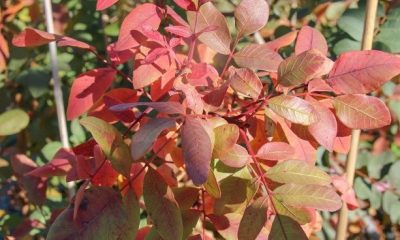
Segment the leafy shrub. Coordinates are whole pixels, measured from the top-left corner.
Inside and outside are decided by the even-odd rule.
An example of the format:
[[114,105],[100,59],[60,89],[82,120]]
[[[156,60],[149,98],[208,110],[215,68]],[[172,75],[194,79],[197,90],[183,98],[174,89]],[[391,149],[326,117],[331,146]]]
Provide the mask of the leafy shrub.
[[[103,65],[83,73],[74,80],[68,100],[67,119],[72,120],[84,115],[79,122],[93,135],[91,139],[71,149],[60,149],[52,161],[40,167],[24,156],[18,155],[12,160],[13,167],[22,185],[27,188],[29,197],[37,205],[43,204],[47,177],[66,175],[68,181],[83,181],[70,207],[61,212],[52,225],[48,235],[49,239],[99,238],[103,237],[129,239],[139,234],[166,239],[184,239],[204,234],[201,229],[212,230],[227,239],[274,239],[285,238],[306,239],[312,232],[302,225],[313,226],[318,218],[317,210],[336,211],[341,207],[342,200],[351,208],[358,207],[353,190],[338,176],[331,176],[314,166],[319,145],[332,152],[344,153],[348,152],[351,129],[371,129],[383,127],[391,123],[391,115],[384,102],[374,96],[367,95],[400,73],[400,58],[380,51],[354,51],[342,53],[334,62],[327,57],[328,45],[322,34],[315,29],[307,26],[264,44],[239,44],[244,37],[261,29],[267,23],[269,7],[264,0],[243,0],[235,10],[236,33],[233,39],[223,14],[209,1],[175,0],[176,4],[187,12],[187,23],[170,7],[146,3],[133,9],[123,21],[118,40],[107,47],[106,56],[89,44],[64,36],[52,34],[28,28],[13,39],[13,45],[21,47],[36,47],[56,40],[59,47],[72,46],[91,52]],[[117,75],[134,86],[127,88],[115,88],[107,92]],[[295,42],[294,54],[284,59],[278,51]],[[120,65],[134,59],[132,77],[122,71]],[[98,10],[106,7],[116,1],[99,1]],[[149,224],[140,222],[140,214],[146,214],[150,220]]]

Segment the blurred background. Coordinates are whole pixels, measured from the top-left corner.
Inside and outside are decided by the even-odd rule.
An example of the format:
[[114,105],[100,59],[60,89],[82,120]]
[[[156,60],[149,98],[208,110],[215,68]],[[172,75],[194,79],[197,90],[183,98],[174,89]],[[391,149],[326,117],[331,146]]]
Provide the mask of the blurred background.
[[[18,239],[44,239],[49,226],[57,212],[68,205],[67,186],[63,178],[52,178],[39,189],[26,187],[22,189],[19,183],[30,180],[14,173],[10,160],[16,153],[24,153],[40,166],[51,160],[56,151],[62,146],[60,142],[51,75],[51,65],[47,46],[31,49],[13,47],[11,43],[12,36],[29,26],[43,30],[46,30],[42,0],[0,0],[0,240],[10,235]],[[385,128],[362,133],[354,187],[358,199],[359,209],[350,212],[350,223],[348,230],[352,239],[400,239],[400,131],[399,127],[400,111],[400,75],[387,83],[379,92],[373,93],[383,99],[391,109],[393,121],[391,125]],[[366,1],[270,0],[270,21],[259,33],[267,41],[277,38],[304,25],[310,25],[320,30],[327,39],[330,50],[330,57],[334,59],[345,50],[360,50]],[[136,4],[155,1],[119,0],[117,4],[102,12],[96,11],[96,0],[53,0],[53,13],[55,24],[55,32],[88,42],[104,54],[107,45],[118,38],[120,24],[123,19]],[[400,54],[400,1],[380,1],[378,15],[374,49]],[[63,48],[58,50],[58,60],[65,101],[67,100],[71,83],[78,74],[102,65],[94,55],[77,49]],[[321,148],[318,155],[317,164],[327,171],[343,172],[345,154],[332,154]],[[337,214],[322,213],[321,230],[315,234],[316,239],[334,239]],[[72,147],[84,142],[87,136],[82,127],[75,120],[68,123],[69,141]],[[227,16],[232,32],[234,31],[233,9],[240,0],[213,0],[214,4]],[[168,4],[184,17],[184,13],[171,0],[155,2]],[[292,53],[292,45],[281,50],[281,54],[285,57]],[[121,66],[121,70],[127,73],[132,73],[132,63]],[[114,82],[115,86],[129,86],[121,80]],[[254,42],[254,38],[250,36],[241,43]]]

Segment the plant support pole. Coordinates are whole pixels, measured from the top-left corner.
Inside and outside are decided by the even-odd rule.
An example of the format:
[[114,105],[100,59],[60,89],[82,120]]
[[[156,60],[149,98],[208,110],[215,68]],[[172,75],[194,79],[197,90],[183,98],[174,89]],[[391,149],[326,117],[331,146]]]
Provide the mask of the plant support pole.
[[[362,50],[371,50],[373,41],[376,16],[378,4],[378,0],[368,0],[367,3],[365,16],[364,27],[362,42]],[[347,158],[346,167],[346,179],[349,185],[352,186],[354,178],[356,162],[358,154],[358,149],[361,130],[353,130],[351,137],[351,144],[349,153]],[[339,219],[338,223],[336,236],[336,240],[344,240],[346,239],[348,220],[348,213],[349,211],[345,203],[344,203],[339,214]]]
[[[55,42],[50,42],[49,45],[50,58],[52,69],[52,76],[54,83],[54,96],[55,100],[58,123],[59,133],[63,148],[70,148],[67,129],[63,96],[61,86],[61,82],[59,76],[59,72],[57,60],[57,50]],[[54,26],[52,12],[53,14],[51,0],[44,0],[45,18],[46,18],[47,32],[54,34]],[[74,195],[75,191],[75,187],[73,182],[69,182],[68,185],[69,196],[70,198]]]

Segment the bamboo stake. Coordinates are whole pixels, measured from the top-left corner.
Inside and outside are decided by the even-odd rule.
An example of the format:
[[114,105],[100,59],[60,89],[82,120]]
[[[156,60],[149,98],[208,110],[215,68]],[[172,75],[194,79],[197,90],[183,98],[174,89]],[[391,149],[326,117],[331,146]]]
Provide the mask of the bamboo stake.
[[[368,0],[367,2],[362,42],[362,50],[371,50],[373,41],[376,16],[377,8],[378,4],[378,0]],[[358,154],[358,149],[361,130],[353,130],[351,138],[351,145],[346,164],[346,179],[350,186],[352,186],[354,178],[356,162]],[[339,215],[339,219],[338,223],[336,236],[336,240],[344,240],[346,239],[348,220],[348,214],[349,210],[344,203]]]
[[[57,50],[55,42],[49,43],[50,58],[52,69],[52,76],[54,83],[54,88],[53,88],[56,106],[57,117],[58,121],[59,134],[61,139],[62,145],[65,149],[70,147],[68,137],[67,127],[66,123],[65,112],[63,97],[61,86],[61,82],[59,76],[59,70],[57,60]],[[53,14],[51,0],[44,0],[45,18],[46,18],[47,32],[54,33],[54,26],[52,12]],[[69,182],[67,186],[68,186],[69,197],[71,198],[75,193],[75,185],[73,182]]]

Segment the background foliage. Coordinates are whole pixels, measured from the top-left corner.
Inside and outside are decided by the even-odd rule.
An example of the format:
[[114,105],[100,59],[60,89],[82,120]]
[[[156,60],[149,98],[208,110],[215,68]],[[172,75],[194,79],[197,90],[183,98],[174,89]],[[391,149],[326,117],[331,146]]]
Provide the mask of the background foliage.
[[[28,0],[6,0],[0,2],[0,179],[0,234],[4,236],[13,236],[19,239],[41,239],[47,235],[48,227],[53,221],[53,214],[68,205],[68,195],[65,180],[61,178],[51,178],[45,190],[45,196],[30,196],[20,185],[10,163],[15,154],[23,153],[33,159],[37,165],[42,165],[51,160],[60,147],[51,77],[51,69],[47,46],[30,49],[13,47],[11,43],[12,37],[28,26],[44,30],[43,7],[40,1]],[[382,129],[363,132],[354,187],[360,208],[351,212],[351,224],[348,230],[353,238],[361,237],[394,239],[399,238],[400,208],[400,131],[399,127],[400,111],[400,78],[398,77],[385,84],[381,91],[374,93],[386,101],[392,112],[392,125]],[[270,2],[270,21],[260,32],[265,40],[275,39],[304,25],[310,25],[320,30],[327,39],[330,51],[330,56],[334,58],[344,51],[360,49],[365,8],[364,1],[304,1],[279,0]],[[138,1],[121,0],[114,6],[102,12],[96,10],[96,0],[53,0],[56,32],[87,42],[103,51],[109,43],[117,40],[120,23],[127,14]],[[379,18],[374,45],[374,49],[400,54],[400,5],[394,1],[381,1],[378,14]],[[78,74],[102,65],[95,56],[78,49],[64,48],[59,50],[58,59],[66,102],[71,83]],[[325,170],[342,173],[345,157],[341,154],[331,154],[320,147],[319,152],[318,165]],[[323,213],[319,223],[315,225],[316,231],[315,235],[322,239],[333,239],[337,214]],[[68,124],[71,145],[75,146],[85,141],[89,136],[75,119]],[[232,0],[214,0],[215,5],[227,16],[231,32],[234,31],[233,12],[234,6],[240,1]],[[293,45],[281,50],[282,55],[286,57],[293,51]],[[121,70],[125,72],[132,72],[131,64],[125,64]],[[125,81],[114,81],[115,86],[127,86]],[[170,6],[176,6],[172,0],[166,0]],[[250,36],[243,42],[254,42]],[[141,225],[145,224],[146,218],[142,216]],[[37,202],[44,202],[43,207],[38,207]],[[184,14],[177,6],[176,12]]]

